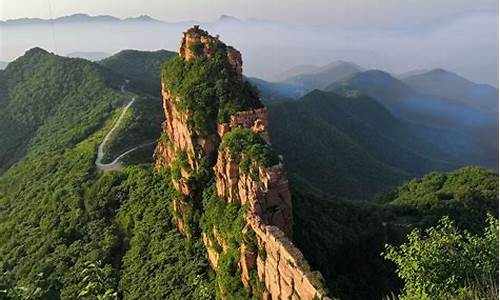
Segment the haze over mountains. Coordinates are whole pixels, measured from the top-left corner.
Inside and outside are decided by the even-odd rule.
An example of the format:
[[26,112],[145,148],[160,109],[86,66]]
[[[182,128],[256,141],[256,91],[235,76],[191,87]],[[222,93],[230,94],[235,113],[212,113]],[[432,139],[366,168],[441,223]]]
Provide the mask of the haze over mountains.
[[[498,81],[498,58],[498,44],[484,28],[492,28],[498,21],[498,14],[474,12],[452,16],[433,22],[433,29],[411,30],[404,28],[369,29],[298,25],[253,19],[243,20],[230,16],[222,16],[214,21],[193,21],[171,22],[154,19],[147,16],[120,19],[112,16],[90,16],[83,14],[60,17],[50,21],[39,19],[23,19],[4,21],[0,23],[2,31],[2,48],[0,60],[10,61],[31,47],[39,46],[64,55],[74,52],[96,52],[115,53],[123,49],[143,49],[147,50],[162,49],[177,50],[178,34],[187,26],[198,23],[232,43],[237,43],[245,53],[245,66],[248,75],[270,80],[294,65],[325,65],[333,61],[352,61],[368,69],[378,68],[393,73],[401,73],[416,69],[427,69],[442,68],[462,74],[474,81],[496,85]],[[24,39],[16,39],[22,35]],[[463,41],[475,41],[469,43]]]
[[289,82],[293,81],[305,91],[309,91],[318,88],[318,83],[331,81],[323,90],[350,97],[354,100],[361,94],[365,94],[376,100],[395,117],[409,124],[415,134],[446,153],[459,157],[463,162],[496,168],[498,163],[498,90],[488,85],[474,83],[456,74],[440,69],[427,72],[419,71],[403,80],[399,80],[386,72],[378,70],[368,70],[356,72],[353,67],[351,74],[345,76],[344,69],[349,69],[352,64],[346,62],[342,68],[338,63],[322,68],[323,72],[311,71],[301,74],[294,74],[282,82]]

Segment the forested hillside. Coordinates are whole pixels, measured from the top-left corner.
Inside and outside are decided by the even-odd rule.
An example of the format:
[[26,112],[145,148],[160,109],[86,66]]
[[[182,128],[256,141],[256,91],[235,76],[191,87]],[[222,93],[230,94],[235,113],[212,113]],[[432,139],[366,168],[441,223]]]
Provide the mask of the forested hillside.
[[[117,173],[102,174],[94,164],[98,145],[121,109],[121,105],[133,95],[119,91],[124,78],[98,65],[84,60],[59,57],[39,49],[33,49],[11,64],[3,74],[1,85],[7,87],[2,94],[2,113],[7,114],[0,124],[4,135],[19,137],[15,140],[1,139],[2,157],[10,157],[13,149],[23,149],[16,157],[17,162],[0,176],[0,283],[12,299],[35,293],[34,299],[75,299],[84,288],[82,272],[88,262],[100,263],[113,288],[123,297],[130,299],[156,298],[169,299],[210,297],[207,263],[199,243],[186,244],[175,230],[170,220],[167,202],[172,191],[168,174],[154,174],[150,165],[131,166]],[[144,138],[151,138],[137,133],[138,124],[151,122],[149,114],[151,110],[147,97],[136,95],[137,99],[121,133],[121,138],[109,145],[118,152],[123,151],[117,145],[132,141],[139,143]],[[135,158],[139,161],[148,160],[148,156]]]
[[[482,169],[469,167],[446,173],[432,173],[421,178],[414,179],[388,192],[375,203],[342,201],[315,194],[300,188],[294,190],[295,240],[312,265],[322,273],[331,292],[342,299],[380,299],[391,291],[397,292],[403,283],[396,276],[394,265],[380,255],[384,250],[385,244],[398,245],[406,240],[406,235],[414,228],[428,228],[437,224],[442,217],[447,216],[462,230],[467,230],[475,234],[483,234],[488,212],[494,216],[498,215],[498,174]],[[490,285],[491,278],[476,278],[483,287]],[[497,263],[485,262],[490,268],[498,264],[498,252],[496,252]],[[416,265],[420,263],[419,256],[413,256]],[[427,265],[416,273],[433,268]],[[437,280],[433,284],[445,284],[444,278],[442,282]],[[496,249],[495,245],[488,244],[484,246]],[[460,266],[450,263],[447,268]],[[481,259],[477,256],[474,257],[466,256],[472,259]],[[446,255],[443,249],[438,255]],[[438,267],[438,262],[431,266]],[[469,276],[481,275],[476,273]],[[481,251],[488,249],[483,247]]]
[[99,61],[100,64],[120,74],[124,75],[127,79],[131,80],[130,87],[158,97],[161,89],[159,75],[161,71],[161,67],[164,62],[176,55],[177,53],[165,50],[151,51],[127,50],[123,50],[111,56]]
[[325,192],[354,199],[365,199],[387,187],[396,185],[408,178],[422,175],[432,170],[449,170],[461,165],[459,160],[442,152],[429,143],[418,137],[411,124],[395,118],[389,111],[372,99],[366,96],[345,97],[332,93],[316,90],[295,101],[284,102],[269,106],[270,116],[270,132],[278,152],[283,154],[289,170],[296,177]]

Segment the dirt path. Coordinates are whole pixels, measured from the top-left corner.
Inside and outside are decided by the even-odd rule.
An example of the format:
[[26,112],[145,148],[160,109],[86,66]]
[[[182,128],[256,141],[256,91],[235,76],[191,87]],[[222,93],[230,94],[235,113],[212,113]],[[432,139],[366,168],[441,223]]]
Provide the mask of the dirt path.
[[[124,167],[119,160],[128,154],[140,148],[156,143],[156,141],[154,141],[138,145],[122,153],[118,156],[110,163],[101,163],[104,156],[104,148],[106,144],[115,130],[120,124],[123,118],[130,107],[136,100],[135,96],[134,95],[124,108],[119,117],[116,121],[113,126],[108,132],[101,143],[98,147],[97,159],[96,159],[95,163],[98,168],[104,171],[110,171],[119,170]],[[126,94],[125,83],[121,88],[122,93]]]

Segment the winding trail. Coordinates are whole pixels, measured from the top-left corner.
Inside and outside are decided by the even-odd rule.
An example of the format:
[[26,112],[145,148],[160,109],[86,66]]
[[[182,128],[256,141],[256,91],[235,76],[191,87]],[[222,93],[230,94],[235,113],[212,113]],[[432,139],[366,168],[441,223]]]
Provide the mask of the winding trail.
[[[118,156],[110,163],[101,163],[104,156],[104,148],[106,144],[115,130],[120,124],[131,105],[135,102],[136,98],[134,95],[131,100],[127,104],[124,108],[119,117],[116,121],[113,126],[108,132],[105,136],[103,140],[98,147],[98,151],[96,160],[95,165],[100,169],[104,171],[109,171],[120,170],[124,166],[118,161],[122,158],[132,152],[140,148],[148,146],[153,144],[157,142],[156,140],[151,142],[144,143],[134,147],[122,153]],[[127,93],[125,89],[125,83],[121,88],[121,92],[125,94]]]

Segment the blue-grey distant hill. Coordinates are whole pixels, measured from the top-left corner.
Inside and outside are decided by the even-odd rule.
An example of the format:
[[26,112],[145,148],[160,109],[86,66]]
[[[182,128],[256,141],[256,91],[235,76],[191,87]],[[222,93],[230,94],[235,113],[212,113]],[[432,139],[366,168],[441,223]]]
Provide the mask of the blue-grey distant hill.
[[121,19],[113,16],[107,15],[89,16],[91,15],[85,14],[80,13],[67,16],[64,16],[52,19],[30,18],[25,18],[13,19],[4,21],[0,21],[0,25],[8,26],[23,25],[32,25],[55,24],[85,23],[112,22],[150,22],[161,23],[162,21],[153,18],[145,15],[136,17],[132,17]]
[[[325,90],[349,96],[364,94],[371,96],[384,106],[396,116],[412,123],[421,125],[427,128],[419,133],[427,139],[438,146],[443,150],[453,153],[470,164],[475,164],[495,168],[498,164],[498,116],[482,108],[485,103],[489,103],[492,109],[498,109],[491,97],[488,101],[478,97],[460,97],[460,93],[454,95],[450,90],[453,84],[446,85],[446,80],[443,80],[443,85],[441,89],[439,83],[426,85],[426,80],[404,82],[395,78],[388,73],[378,70],[369,70],[346,77],[329,85]],[[468,81],[463,81],[460,83],[454,82],[457,90],[473,89],[478,86]],[[448,75],[444,78],[457,78]],[[423,75],[415,75],[423,79]],[[416,82],[421,82],[419,86]]]
[[435,69],[424,73],[411,75],[403,78],[403,82],[419,93],[435,96],[452,101],[457,100],[463,104],[487,113],[498,115],[499,99],[499,93],[497,89],[487,84],[478,84],[456,74],[442,69]]
[[291,71],[291,76],[283,80],[283,83],[294,85],[306,90],[311,91],[315,89],[323,89],[333,82],[341,79],[347,76],[354,74],[363,70],[364,69],[354,63],[342,61],[336,61],[319,68],[315,68],[304,73],[294,74]]

